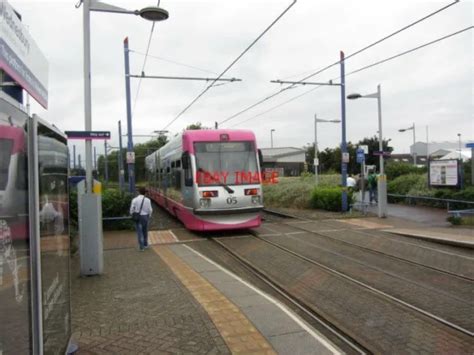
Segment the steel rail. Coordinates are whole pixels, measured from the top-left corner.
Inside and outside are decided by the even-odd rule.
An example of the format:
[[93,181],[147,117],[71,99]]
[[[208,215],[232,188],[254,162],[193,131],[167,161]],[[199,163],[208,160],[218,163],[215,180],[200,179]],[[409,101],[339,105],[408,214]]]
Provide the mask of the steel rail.
[[300,259],[322,268],[327,271],[338,276],[356,284],[361,287],[368,289],[373,292],[389,299],[410,309],[420,313],[445,325],[474,338],[474,332],[457,325],[442,318],[430,312],[424,310],[378,289],[334,269],[302,255],[278,244],[265,239],[258,236],[255,232],[251,231],[252,235],[256,238],[262,241],[280,249]]
[[[465,280],[474,281],[474,279],[466,276],[461,275],[445,270],[444,270],[399,257],[366,247],[346,241],[331,237],[321,232],[313,231],[308,230],[293,224],[285,224],[286,226],[293,227],[296,229],[320,236],[342,244],[346,244],[363,250],[367,250],[371,252],[380,254],[394,259],[403,261],[403,262],[419,266],[436,271]],[[400,243],[406,244],[418,247],[427,250],[431,250],[448,255],[454,256],[462,258],[467,258],[466,256],[447,252],[442,250],[430,248],[425,246],[404,241],[397,240],[397,239],[391,236],[390,240]],[[286,218],[290,218],[311,222],[311,220],[289,215],[272,210],[264,209],[264,212],[276,215],[280,215]],[[372,234],[359,230],[354,230],[354,232],[360,234],[364,235],[373,236]]]
[[358,353],[361,354],[369,354],[371,352],[346,333],[317,313],[313,308],[297,298],[280,286],[256,267],[233,251],[227,246],[216,238],[208,238],[212,241],[228,252],[236,260],[248,271],[262,281],[281,296],[296,307],[306,315],[329,331],[340,340]]

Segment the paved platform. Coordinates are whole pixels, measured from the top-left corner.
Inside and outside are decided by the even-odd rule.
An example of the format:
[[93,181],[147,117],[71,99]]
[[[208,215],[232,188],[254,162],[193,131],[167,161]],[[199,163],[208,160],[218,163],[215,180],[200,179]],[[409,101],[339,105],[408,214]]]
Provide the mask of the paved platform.
[[385,230],[389,233],[421,239],[433,241],[439,243],[452,245],[474,249],[474,229],[439,228],[414,229],[404,228],[393,228]]
[[[166,231],[159,231],[149,240],[155,245],[143,252],[138,252],[135,247],[126,248],[136,239],[133,232],[118,232],[118,239],[108,241],[109,250],[104,250],[104,275],[84,278],[74,277],[72,282],[74,339],[79,343],[79,354],[128,353],[145,353],[224,354],[232,353],[285,354],[319,354],[340,353],[338,349],[284,306],[184,244],[169,244],[177,237]],[[79,275],[79,258],[73,258],[73,274]]]

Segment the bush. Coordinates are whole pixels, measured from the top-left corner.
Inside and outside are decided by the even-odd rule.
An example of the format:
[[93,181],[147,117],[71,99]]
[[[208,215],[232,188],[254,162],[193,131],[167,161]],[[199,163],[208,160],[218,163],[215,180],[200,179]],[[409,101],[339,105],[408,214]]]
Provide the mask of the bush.
[[427,187],[427,179],[426,175],[414,174],[410,174],[406,175],[403,175],[396,178],[392,181],[389,181],[387,185],[387,191],[392,194],[407,195],[412,189],[415,190],[415,187],[422,188],[424,191]]
[[[129,216],[129,210],[131,201],[133,197],[130,193],[124,193],[117,189],[108,189],[103,192],[102,199],[102,217],[122,217]],[[130,220],[118,220],[113,221],[103,221],[103,228],[106,230],[112,230],[133,229],[135,224]]]
[[427,170],[425,167],[421,168],[415,166],[411,164],[403,162],[397,162],[389,161],[385,168],[385,173],[389,181],[393,180],[400,176],[411,174],[424,174]]
[[[278,178],[278,184],[263,185],[264,204],[269,207],[303,208],[311,208],[311,193],[315,186],[315,178],[313,174],[306,173],[298,177],[284,177]],[[340,175],[328,175],[324,174],[319,176],[319,186],[337,186],[340,182]]]
[[[342,211],[342,201],[341,203],[342,187],[317,187],[312,190],[311,196],[311,207],[324,210],[338,212]],[[353,199],[353,195],[352,191],[348,193],[348,198],[349,204]]]
[[[107,189],[103,191],[102,198],[102,217],[120,217],[129,215],[129,209],[132,197],[132,195],[128,193],[123,193],[116,189]],[[78,222],[77,199],[77,190],[71,188],[69,198],[69,208],[70,222],[72,226],[77,228]],[[120,221],[103,221],[103,228],[106,230],[110,230],[133,229],[134,227],[132,220],[122,220]]]
[[314,186],[314,180],[301,178],[278,178],[279,182],[276,184],[268,185],[264,185],[263,189],[264,203],[266,206],[273,207],[304,208],[309,208],[310,205],[311,191]]
[[453,225],[460,225],[462,224],[462,220],[461,217],[455,216],[449,216],[447,219],[447,221],[451,223]]

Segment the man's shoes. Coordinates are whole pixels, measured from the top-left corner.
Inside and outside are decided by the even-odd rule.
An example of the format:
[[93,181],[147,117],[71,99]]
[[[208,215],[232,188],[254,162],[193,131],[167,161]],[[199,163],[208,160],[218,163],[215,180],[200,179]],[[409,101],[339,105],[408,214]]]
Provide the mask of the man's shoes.
[[143,249],[148,249],[149,247],[149,245],[147,245],[143,247],[145,248]]
[[141,252],[144,252],[144,248],[139,248],[140,253]]

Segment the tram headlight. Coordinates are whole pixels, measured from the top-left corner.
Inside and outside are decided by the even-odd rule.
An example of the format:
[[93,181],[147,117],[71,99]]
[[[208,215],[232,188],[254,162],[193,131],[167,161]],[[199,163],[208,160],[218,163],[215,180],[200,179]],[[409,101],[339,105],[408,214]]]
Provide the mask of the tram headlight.
[[258,195],[253,196],[251,198],[251,202],[254,204],[260,204],[261,202],[261,197]]
[[202,198],[198,201],[200,202],[200,206],[203,207],[209,207],[211,204],[211,200],[208,198]]

